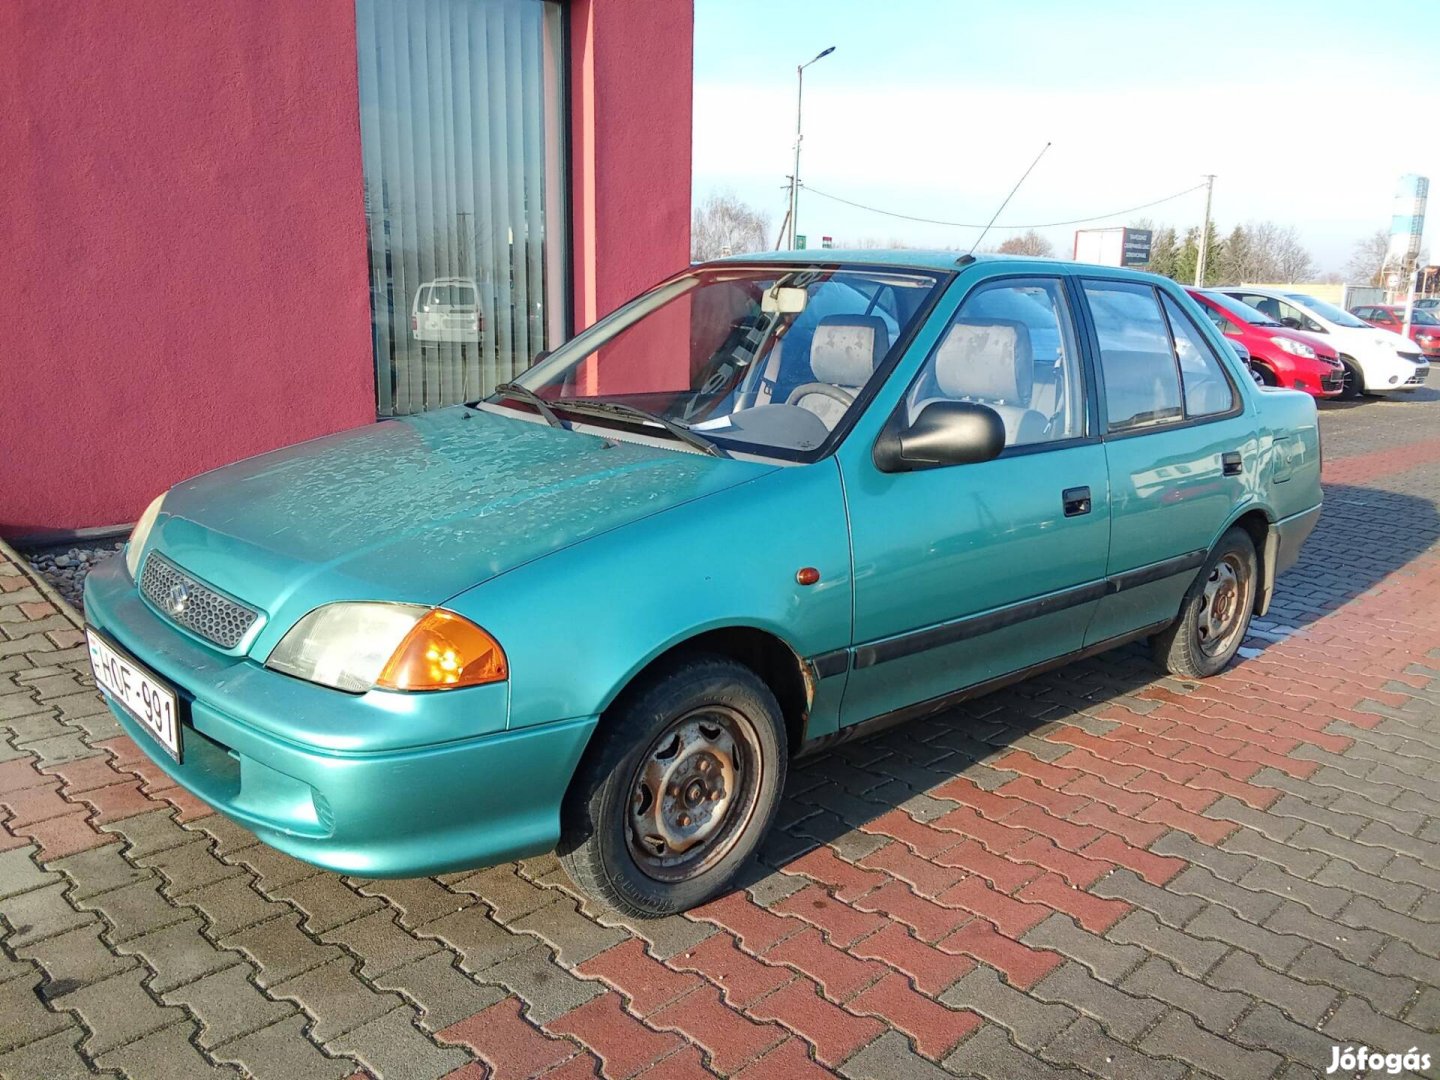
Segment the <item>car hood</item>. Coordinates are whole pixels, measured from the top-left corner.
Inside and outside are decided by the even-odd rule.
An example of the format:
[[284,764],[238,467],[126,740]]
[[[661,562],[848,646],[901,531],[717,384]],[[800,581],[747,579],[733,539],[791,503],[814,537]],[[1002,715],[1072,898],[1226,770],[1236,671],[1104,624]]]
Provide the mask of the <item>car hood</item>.
[[287,626],[316,605],[341,599],[374,599],[436,604],[508,570],[596,535],[770,472],[777,466],[604,439],[491,412],[454,408],[359,428],[253,458],[192,478],[168,492],[151,546],[190,573],[267,613],[271,622]]

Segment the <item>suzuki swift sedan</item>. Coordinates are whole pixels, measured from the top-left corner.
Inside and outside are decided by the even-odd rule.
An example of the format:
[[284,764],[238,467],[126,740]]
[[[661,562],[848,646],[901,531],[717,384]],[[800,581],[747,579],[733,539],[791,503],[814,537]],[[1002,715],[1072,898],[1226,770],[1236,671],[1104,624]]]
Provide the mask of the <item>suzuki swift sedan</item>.
[[1320,514],[1320,448],[1312,397],[1292,390],[1259,391],[1210,322],[1174,282],[1136,272],[1022,258],[830,251],[730,259],[690,268],[611,314],[481,401],[326,437],[181,482],[147,508],[121,558],[89,575],[85,602],[95,674],[123,727],[180,784],[278,849],[345,874],[406,877],[483,866],[555,849],[580,888],[639,917],[683,911],[725,889],[771,823],[792,757],[1136,639],[1148,638],[1162,667],[1190,678],[1217,674],[1231,659]]

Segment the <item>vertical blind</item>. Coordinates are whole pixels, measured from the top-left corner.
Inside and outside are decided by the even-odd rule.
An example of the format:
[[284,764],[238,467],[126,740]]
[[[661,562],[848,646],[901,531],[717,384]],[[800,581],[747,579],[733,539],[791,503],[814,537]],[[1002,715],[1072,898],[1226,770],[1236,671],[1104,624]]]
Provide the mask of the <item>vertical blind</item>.
[[360,115],[368,233],[378,414],[395,416],[475,399],[530,365],[536,352],[552,346],[563,334],[568,232],[565,214],[563,8],[552,0],[357,0]]

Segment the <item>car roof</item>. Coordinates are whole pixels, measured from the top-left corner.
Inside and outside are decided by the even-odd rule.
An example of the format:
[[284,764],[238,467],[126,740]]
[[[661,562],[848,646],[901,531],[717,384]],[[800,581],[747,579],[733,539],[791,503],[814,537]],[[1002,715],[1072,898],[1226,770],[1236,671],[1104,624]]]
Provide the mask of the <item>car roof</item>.
[[811,267],[829,265],[894,269],[917,269],[953,273],[975,265],[995,269],[1012,268],[1021,273],[1081,271],[1148,282],[1171,280],[1143,271],[1050,258],[992,253],[963,254],[954,250],[910,249],[822,249],[797,251],[772,251],[733,256],[698,264],[702,266],[775,264]]

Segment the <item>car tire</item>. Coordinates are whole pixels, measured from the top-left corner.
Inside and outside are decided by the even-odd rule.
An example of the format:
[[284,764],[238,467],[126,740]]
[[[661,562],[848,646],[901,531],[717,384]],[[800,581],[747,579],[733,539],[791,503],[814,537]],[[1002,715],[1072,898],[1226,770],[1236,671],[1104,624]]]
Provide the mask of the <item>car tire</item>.
[[1184,597],[1177,619],[1151,641],[1155,661],[1174,675],[1191,678],[1206,678],[1222,672],[1237,652],[1250,624],[1258,584],[1259,564],[1253,540],[1242,527],[1229,528],[1210,554]]
[[628,688],[603,716],[562,804],[559,858],[574,883],[587,894],[628,915],[651,919],[688,910],[727,889],[773,821],[788,768],[788,743],[783,715],[773,692],[751,669],[717,654],[692,654],[669,664]]
[[1252,372],[1258,384],[1264,387],[1276,387],[1280,385],[1278,377],[1268,368],[1261,364],[1255,364],[1252,368]]
[[1353,359],[1342,354],[1340,360],[1344,368],[1344,377],[1343,388],[1339,398],[1346,400],[1357,400],[1365,395],[1365,389],[1363,377],[1358,366]]

